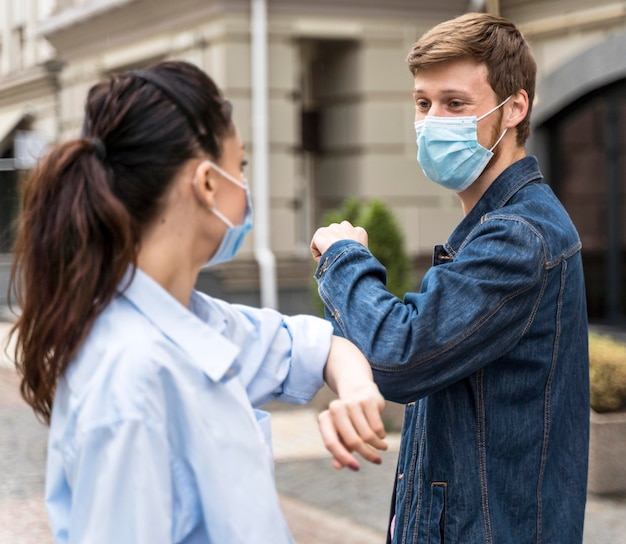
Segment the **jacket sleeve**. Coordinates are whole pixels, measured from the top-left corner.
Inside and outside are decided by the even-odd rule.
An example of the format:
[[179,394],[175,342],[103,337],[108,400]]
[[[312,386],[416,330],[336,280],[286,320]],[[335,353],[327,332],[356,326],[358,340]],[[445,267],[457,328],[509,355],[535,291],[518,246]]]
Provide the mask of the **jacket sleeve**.
[[508,219],[498,219],[482,223],[451,261],[431,268],[424,277],[420,293],[407,293],[402,301],[389,293],[385,286],[385,270],[365,247],[353,241],[336,242],[322,257],[316,273],[320,296],[336,332],[351,340],[366,354],[373,369],[376,381],[386,399],[403,403],[414,401],[461,379],[499,358],[517,343],[529,326],[542,293],[542,282],[546,280],[544,250],[541,238],[525,222]]

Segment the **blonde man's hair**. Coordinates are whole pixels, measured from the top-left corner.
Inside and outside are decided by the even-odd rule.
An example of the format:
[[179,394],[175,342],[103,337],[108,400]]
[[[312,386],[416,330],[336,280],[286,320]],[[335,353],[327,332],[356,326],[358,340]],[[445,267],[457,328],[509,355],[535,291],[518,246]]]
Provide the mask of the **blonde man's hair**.
[[441,63],[462,59],[467,59],[486,64],[489,83],[500,101],[522,89],[527,92],[529,100],[529,108],[525,119],[516,127],[518,145],[523,146],[530,134],[530,114],[535,92],[536,64],[527,42],[521,33],[511,21],[491,14],[469,13],[437,25],[422,36],[413,46],[407,58],[409,68],[414,77],[422,69]]

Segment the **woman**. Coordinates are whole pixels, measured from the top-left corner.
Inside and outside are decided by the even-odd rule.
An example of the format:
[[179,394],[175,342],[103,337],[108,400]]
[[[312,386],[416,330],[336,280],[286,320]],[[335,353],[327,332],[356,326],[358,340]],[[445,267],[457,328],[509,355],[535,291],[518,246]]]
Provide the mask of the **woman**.
[[184,62],[165,62],[144,70],[121,74],[94,86],[88,94],[83,137],[54,146],[27,184],[16,244],[12,286],[22,311],[14,329],[23,396],[50,426],[46,489],[46,503],[57,543],[292,543],[274,488],[268,416],[252,409],[276,398],[299,404],[310,400],[325,379],[340,397],[320,418],[320,429],[335,466],[359,469],[353,450],[375,463],[381,460],[375,449],[386,448],[380,412],[384,405],[365,359],[351,343],[332,335],[330,324],[310,316],[287,317],[271,310],[231,305],[192,290],[201,267],[232,259],[251,225],[250,195],[242,170],[245,163],[243,145],[231,117],[231,107],[207,74]]

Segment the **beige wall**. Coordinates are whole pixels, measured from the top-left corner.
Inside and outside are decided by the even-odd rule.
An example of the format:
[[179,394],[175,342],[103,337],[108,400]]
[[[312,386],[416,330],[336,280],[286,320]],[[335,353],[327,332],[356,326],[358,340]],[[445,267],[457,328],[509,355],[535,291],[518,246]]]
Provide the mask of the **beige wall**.
[[[417,165],[411,96],[412,81],[404,60],[409,47],[428,25],[417,26],[396,20],[383,20],[331,17],[323,18],[318,15],[307,22],[300,16],[276,18],[270,25],[272,42],[286,36],[287,42],[282,46],[294,50],[290,58],[298,58],[298,49],[302,40],[316,43],[324,50],[320,53],[326,73],[316,98],[323,112],[322,138],[324,153],[313,158],[314,165],[308,180],[315,198],[313,214],[305,237],[306,242],[318,224],[322,210],[337,205],[348,196],[363,199],[378,198],[389,204],[400,219],[407,234],[407,249],[414,255],[431,252],[433,239],[441,240],[461,216],[456,198],[425,179]],[[298,71],[304,67],[290,63],[285,69],[279,59],[273,58],[272,65],[280,66],[286,81],[290,79],[293,86],[290,93],[283,93],[282,110],[297,127],[300,105],[289,98],[289,94],[299,93]],[[291,142],[273,139],[273,156],[294,157],[296,169],[305,160],[302,154],[292,152],[299,143],[297,132]],[[282,233],[289,232],[298,221],[295,212],[287,210],[287,202],[281,202],[282,191],[274,191],[273,204],[286,210],[282,218],[287,223],[271,226]],[[290,178],[291,170],[272,172],[273,188],[277,189],[276,182],[298,187]],[[442,222],[425,220],[438,212],[442,216]],[[279,94],[274,77],[270,77],[273,94]],[[285,71],[294,71],[291,78],[286,78]],[[289,247],[278,244],[277,248],[289,251]],[[279,70],[270,70],[270,76]],[[272,124],[279,122],[273,116]]]
[[[356,2],[351,1],[352,13],[307,11],[307,3],[295,2],[299,8],[290,14],[283,0],[280,11],[269,14],[269,78],[271,210],[271,245],[280,259],[301,255],[323,209],[351,196],[365,199],[376,197],[390,204],[402,222],[409,252],[414,256],[430,254],[433,244],[444,240],[462,216],[456,196],[426,180],[417,164],[410,89],[412,82],[404,61],[407,51],[422,32],[440,20],[431,10],[422,17],[385,17],[360,14]],[[77,26],[47,31],[49,42],[37,32],[56,7],[52,0],[4,0],[0,26],[2,49],[0,57],[0,114],[28,105],[35,113],[36,125],[56,137],[57,127],[62,139],[78,136],[86,92],[93,83],[112,71],[140,66],[165,58],[182,58],[200,65],[215,79],[235,105],[235,117],[246,145],[251,152],[252,95],[249,12],[243,2],[180,0],[176,4],[162,0],[135,2]],[[540,77],[607,35],[626,29],[626,10],[622,2],[590,0],[500,0],[500,13],[518,23],[530,39],[539,65]],[[344,46],[328,52],[324,87],[316,91],[315,99],[321,104],[324,122],[322,136],[326,153],[309,157],[299,152],[303,39],[318,44],[341,42]],[[11,11],[18,3],[26,6],[21,16],[29,38],[17,60]],[[64,62],[58,98],[43,63],[56,56]],[[252,256],[252,237],[247,238],[242,257]],[[28,75],[38,74],[39,86],[25,86]],[[293,206],[308,194],[310,210]]]
[[626,6],[622,1],[608,0],[502,0],[501,4],[501,14],[515,22],[525,34],[532,46],[538,65],[540,78],[609,35],[626,30]]
[[[432,240],[442,238],[460,216],[456,200],[444,191],[425,181],[416,163],[410,99],[411,80],[404,62],[405,52],[420,32],[435,21],[418,26],[394,20],[316,15],[312,18],[299,13],[292,16],[281,14],[269,18],[269,77],[271,212],[271,246],[279,258],[302,254],[323,210],[349,196],[365,199],[375,197],[388,202],[406,225],[408,249],[414,254],[429,252]],[[174,31],[143,32],[136,38],[115,35],[117,26],[111,26],[106,33],[97,28],[90,32],[81,26],[57,33],[51,37],[64,64],[60,79],[60,139],[75,137],[80,133],[85,95],[90,86],[108,72],[143,65],[164,58],[182,58],[200,65],[213,77],[234,104],[236,120],[248,149],[252,152],[251,129],[251,82],[249,17],[247,13],[228,13],[221,10],[180,26],[173,22]],[[302,40],[351,40],[353,45],[348,54],[336,62],[319,97],[326,102],[323,140],[329,152],[314,159],[313,175],[307,178],[303,155],[296,151],[300,144],[299,103],[296,97],[300,90],[300,44]],[[304,184],[315,199],[309,201],[308,224],[303,221],[304,209],[294,206]],[[442,222],[421,220],[438,212],[447,219],[440,235]],[[252,237],[245,244],[241,256],[251,257]],[[86,44],[86,33],[94,38]],[[107,39],[97,44],[99,35]]]
[[4,121],[0,128],[0,141],[12,128],[11,123],[15,115],[24,114],[32,115],[33,122],[31,128],[41,133],[50,140],[54,140],[58,135],[57,114],[57,99],[54,68],[49,62],[54,59],[55,53],[52,47],[43,39],[34,35],[33,31],[38,21],[50,14],[54,6],[53,0],[3,0],[0,4],[0,121]]

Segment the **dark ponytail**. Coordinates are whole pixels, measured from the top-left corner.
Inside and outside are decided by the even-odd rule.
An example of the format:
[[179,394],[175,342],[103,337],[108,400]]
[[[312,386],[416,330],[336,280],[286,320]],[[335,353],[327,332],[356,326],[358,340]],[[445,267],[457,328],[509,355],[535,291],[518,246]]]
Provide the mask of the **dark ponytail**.
[[111,192],[105,168],[97,154],[93,143],[85,140],[75,140],[55,147],[28,180],[23,197],[23,207],[16,241],[10,289],[22,311],[12,331],[17,331],[15,359],[18,370],[22,374],[21,392],[25,399],[45,421],[49,422],[55,385],[100,311],[111,299],[129,264],[135,260],[135,237],[128,212]]
[[[9,291],[9,302],[17,302],[21,312],[10,334],[15,337],[15,363],[22,377],[21,392],[38,416],[49,424],[56,384],[90,330],[97,316],[116,294],[129,265],[135,265],[142,229],[154,221],[163,204],[163,196],[183,164],[194,157],[207,156],[220,160],[222,140],[233,133],[230,105],[207,75],[191,64],[173,61],[159,64],[147,69],[141,77],[126,72],[92,87],[87,99],[83,138],[56,145],[26,181],[23,196],[23,209],[19,219]],[[157,85],[151,82],[151,74],[156,76]],[[197,121],[190,127],[189,116]]]

